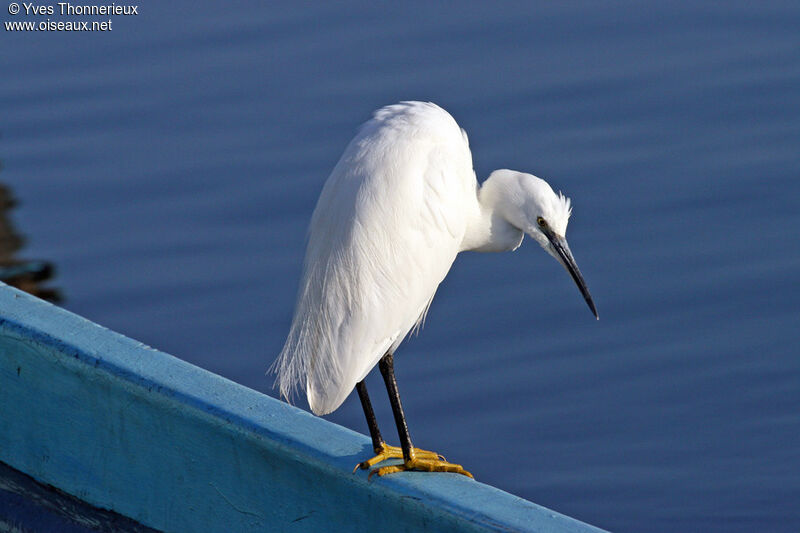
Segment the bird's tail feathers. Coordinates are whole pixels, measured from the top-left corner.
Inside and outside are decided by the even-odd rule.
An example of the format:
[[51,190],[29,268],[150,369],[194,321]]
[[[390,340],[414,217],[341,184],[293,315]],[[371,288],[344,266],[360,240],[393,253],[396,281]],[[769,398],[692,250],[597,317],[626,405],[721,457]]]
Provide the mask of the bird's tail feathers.
[[[275,387],[279,389],[282,398],[291,403],[301,389],[305,389],[311,410],[318,415],[329,413],[341,404],[344,398],[331,398],[330,393],[337,393],[343,380],[343,372],[338,359],[329,355],[337,352],[334,346],[334,340],[319,334],[323,331],[331,331],[323,325],[316,323],[314,318],[309,319],[309,314],[302,314],[304,318],[293,323],[285,345],[276,361],[269,367],[269,372],[276,375]],[[316,321],[321,318],[316,314]]]

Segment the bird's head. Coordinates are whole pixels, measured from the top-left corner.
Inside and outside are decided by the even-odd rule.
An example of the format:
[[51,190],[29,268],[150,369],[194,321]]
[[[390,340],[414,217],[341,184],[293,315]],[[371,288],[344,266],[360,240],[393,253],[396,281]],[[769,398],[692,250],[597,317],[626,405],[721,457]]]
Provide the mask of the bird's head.
[[576,283],[593,314],[598,317],[597,311],[587,287],[568,245],[565,236],[569,218],[571,214],[571,201],[561,193],[556,194],[547,182],[533,175],[504,169],[494,171],[487,182],[491,181],[498,186],[495,191],[498,196],[495,200],[496,207],[502,216],[511,224],[535,240],[566,269]]

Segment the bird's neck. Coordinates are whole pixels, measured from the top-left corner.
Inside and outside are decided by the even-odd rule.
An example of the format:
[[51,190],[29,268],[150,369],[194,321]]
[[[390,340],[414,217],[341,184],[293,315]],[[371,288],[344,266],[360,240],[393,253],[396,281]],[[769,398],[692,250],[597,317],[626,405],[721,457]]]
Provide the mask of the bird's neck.
[[490,176],[476,191],[476,203],[471,210],[471,216],[461,248],[462,251],[497,252],[514,250],[520,246],[524,233],[509,222],[499,206],[503,203],[503,195],[506,189],[500,185],[496,177]]

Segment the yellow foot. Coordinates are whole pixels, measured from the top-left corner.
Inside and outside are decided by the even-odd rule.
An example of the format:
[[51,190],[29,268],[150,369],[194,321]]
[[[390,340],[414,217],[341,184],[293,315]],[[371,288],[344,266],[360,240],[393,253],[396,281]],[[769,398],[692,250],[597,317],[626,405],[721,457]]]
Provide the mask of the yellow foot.
[[[354,472],[359,468],[366,469],[370,468],[374,465],[389,459],[403,459],[403,453],[401,448],[382,443],[381,447],[375,450],[376,456],[357,464],[353,471]],[[413,448],[415,457],[422,459],[443,460],[445,459],[437,453],[417,448]]]
[[418,471],[435,472],[448,472],[461,474],[473,478],[472,474],[464,469],[461,465],[450,463],[437,458],[428,458],[416,457],[402,464],[381,467],[373,470],[369,473],[368,480],[373,475],[382,476],[398,472],[414,470]]

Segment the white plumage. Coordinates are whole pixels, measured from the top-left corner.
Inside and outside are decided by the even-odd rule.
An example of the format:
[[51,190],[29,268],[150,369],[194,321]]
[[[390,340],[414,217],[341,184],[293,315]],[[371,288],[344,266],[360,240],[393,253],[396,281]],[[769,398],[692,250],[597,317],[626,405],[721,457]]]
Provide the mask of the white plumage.
[[532,236],[573,274],[593,311],[593,305],[564,239],[570,209],[569,200],[554,193],[546,182],[531,175],[507,170],[495,171],[481,188],[476,181],[466,134],[446,111],[431,103],[405,102],[379,109],[352,140],[326,182],[312,216],[307,249],[294,317],[288,338],[275,366],[282,396],[289,397],[298,385],[305,387],[311,410],[318,415],[334,411],[387,352],[393,351],[424,316],[440,282],[444,279],[458,253],[463,250],[500,251],[518,248],[525,232]]

